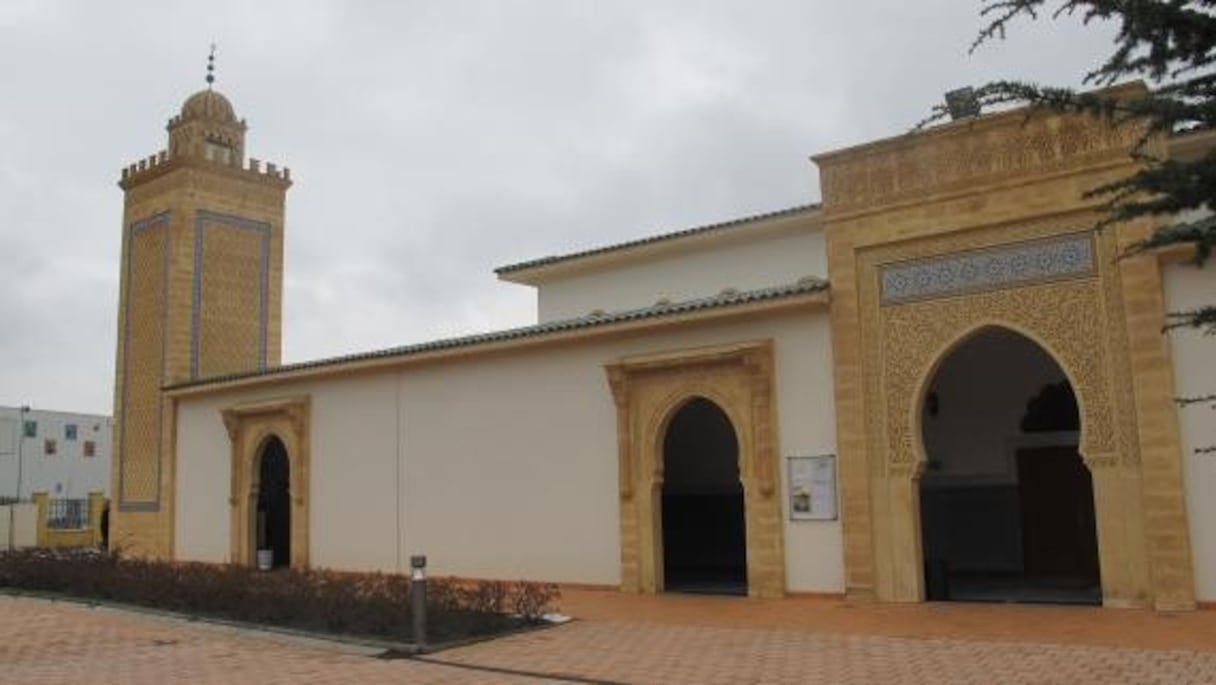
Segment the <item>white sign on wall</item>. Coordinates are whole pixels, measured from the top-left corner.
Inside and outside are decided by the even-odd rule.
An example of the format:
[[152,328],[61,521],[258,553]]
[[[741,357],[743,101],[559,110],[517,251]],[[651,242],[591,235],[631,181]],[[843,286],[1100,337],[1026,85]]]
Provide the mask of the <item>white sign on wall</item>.
[[835,455],[819,455],[815,456],[788,456],[788,509],[791,520],[833,520],[837,518],[837,505]]

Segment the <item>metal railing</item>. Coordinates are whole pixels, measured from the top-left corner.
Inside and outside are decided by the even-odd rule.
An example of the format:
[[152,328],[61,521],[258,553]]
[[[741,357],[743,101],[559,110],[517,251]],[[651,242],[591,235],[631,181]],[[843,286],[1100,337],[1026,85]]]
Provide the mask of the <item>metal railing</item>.
[[55,499],[48,502],[48,507],[46,527],[50,530],[74,530],[90,528],[89,499]]

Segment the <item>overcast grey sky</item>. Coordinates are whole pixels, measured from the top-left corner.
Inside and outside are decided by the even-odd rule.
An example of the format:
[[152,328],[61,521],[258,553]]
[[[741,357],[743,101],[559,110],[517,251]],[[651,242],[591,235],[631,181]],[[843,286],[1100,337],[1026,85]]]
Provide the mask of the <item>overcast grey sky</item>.
[[108,413],[112,407],[122,194],[115,184],[121,167],[164,147],[166,121],[203,82],[207,47],[218,43],[217,87],[249,123],[247,154],[291,167],[295,185],[288,195],[283,360],[296,361],[532,322],[535,302],[531,289],[495,281],[494,266],[819,200],[811,154],[905,132],[950,88],[1008,76],[1071,85],[1108,50],[1111,32],[1072,21],[1025,23],[1008,40],[966,55],[979,24],[978,0],[614,0],[176,1],[0,0],[0,375],[0,404]]

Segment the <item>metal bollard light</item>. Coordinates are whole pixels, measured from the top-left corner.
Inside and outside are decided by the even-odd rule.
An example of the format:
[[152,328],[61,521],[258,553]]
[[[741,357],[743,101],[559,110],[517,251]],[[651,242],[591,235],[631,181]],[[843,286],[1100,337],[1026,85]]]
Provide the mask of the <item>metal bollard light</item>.
[[427,621],[426,612],[426,555],[414,555],[410,557],[411,574],[409,595],[412,615],[412,624],[415,653],[421,653],[425,650]]

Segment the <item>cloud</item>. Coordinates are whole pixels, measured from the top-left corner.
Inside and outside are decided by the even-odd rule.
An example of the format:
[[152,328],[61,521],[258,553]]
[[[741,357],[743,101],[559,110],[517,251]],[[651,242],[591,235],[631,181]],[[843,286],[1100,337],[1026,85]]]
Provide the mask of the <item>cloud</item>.
[[121,166],[164,147],[164,123],[202,82],[208,44],[219,43],[218,84],[249,123],[248,154],[291,166],[296,183],[288,197],[284,358],[296,361],[529,322],[535,311],[531,290],[494,281],[491,269],[504,264],[817,200],[813,153],[905,132],[949,88],[1009,75],[1072,85],[1107,49],[1106,28],[1080,30],[1074,22],[1027,24],[1006,42],[965,54],[980,23],[973,7],[950,0],[904,3],[870,0],[849,3],[638,0],[323,2],[218,0],[206,4],[131,0],[110,3],[13,1],[0,8],[0,60],[9,67],[0,119],[0,176],[0,403],[103,412],[111,411],[122,196],[114,184]]

